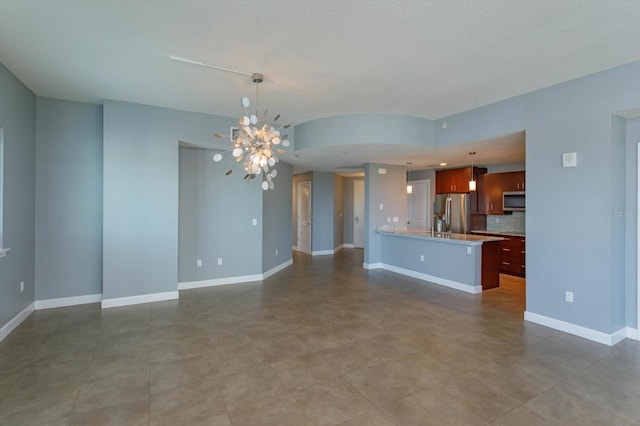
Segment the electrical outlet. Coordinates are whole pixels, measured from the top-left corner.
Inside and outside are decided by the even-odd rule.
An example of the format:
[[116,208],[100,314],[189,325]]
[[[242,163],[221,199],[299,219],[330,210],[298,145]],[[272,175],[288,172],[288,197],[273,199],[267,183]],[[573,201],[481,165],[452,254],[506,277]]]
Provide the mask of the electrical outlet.
[[217,264],[220,265],[222,265],[222,258],[218,258],[217,260]]
[[253,218],[252,220],[252,224],[253,226],[257,226],[257,218]]
[[470,254],[468,255],[472,254],[472,249],[471,247],[467,247],[467,254]]
[[398,217],[393,217],[393,219],[392,219],[394,223],[396,223],[400,220],[399,219]]
[[279,252],[278,249],[275,249],[275,255],[277,256]]
[[197,259],[196,266],[199,267],[197,268],[202,267],[202,261],[201,259]]
[[384,209],[384,207],[383,203],[380,203],[379,205],[379,209],[382,210]]
[[20,284],[20,292],[22,293],[24,290],[24,281],[21,281]]
[[387,217],[387,222],[390,223],[391,221],[391,217]]
[[573,292],[569,291],[566,291],[565,294],[565,301],[571,303],[573,303]]
[[420,261],[423,262],[424,262],[424,255],[420,255]]

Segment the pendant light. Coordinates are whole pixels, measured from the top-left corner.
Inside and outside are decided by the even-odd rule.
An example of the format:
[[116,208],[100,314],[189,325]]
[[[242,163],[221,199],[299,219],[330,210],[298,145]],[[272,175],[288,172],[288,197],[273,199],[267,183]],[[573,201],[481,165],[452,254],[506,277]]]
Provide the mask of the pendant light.
[[408,194],[412,194],[412,186],[410,183],[411,176],[410,175],[410,167],[412,163],[413,162],[407,162],[407,170],[408,168],[407,175],[407,180],[406,193]]
[[469,191],[476,191],[476,182],[474,179],[474,172],[473,161],[473,157],[476,153],[474,150],[473,152],[469,152],[469,154],[471,157],[471,179],[469,182]]

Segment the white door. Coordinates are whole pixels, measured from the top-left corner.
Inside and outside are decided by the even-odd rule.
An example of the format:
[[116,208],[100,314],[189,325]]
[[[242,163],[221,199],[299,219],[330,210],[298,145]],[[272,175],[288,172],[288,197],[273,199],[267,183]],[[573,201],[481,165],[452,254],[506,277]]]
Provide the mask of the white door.
[[412,193],[407,195],[408,228],[412,229],[429,230],[431,222],[430,180],[410,181],[413,188]]
[[311,181],[298,182],[298,213],[297,217],[298,229],[298,235],[297,246],[299,251],[310,254],[311,252],[311,234],[312,230],[311,219]]
[[354,207],[353,218],[354,222],[353,227],[353,243],[355,248],[364,248],[364,242],[365,223],[364,216],[364,180],[354,180]]

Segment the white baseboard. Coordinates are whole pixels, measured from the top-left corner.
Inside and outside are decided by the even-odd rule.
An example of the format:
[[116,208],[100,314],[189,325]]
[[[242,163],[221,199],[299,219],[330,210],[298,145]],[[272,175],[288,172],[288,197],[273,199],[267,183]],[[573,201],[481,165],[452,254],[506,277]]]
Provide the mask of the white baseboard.
[[296,246],[292,246],[292,250],[298,251],[298,247]]
[[35,309],[37,310],[55,308],[62,307],[85,304],[96,303],[101,302],[102,298],[102,294],[93,294],[91,295],[87,295],[71,297],[60,298],[40,300],[35,301]]
[[216,286],[249,282],[260,281],[262,280],[262,274],[255,274],[251,275],[228,277],[215,279],[201,280],[197,281],[189,282],[178,283],[178,290],[183,290]]
[[640,331],[639,329],[635,329],[631,327],[626,327],[625,332],[626,330],[626,337],[632,339],[636,340],[640,340]]
[[367,262],[363,263],[363,268],[371,270],[372,269],[381,269],[382,267],[382,263],[365,263]]
[[170,300],[179,299],[179,291],[169,291],[171,292],[156,293],[108,299],[103,299],[101,303],[102,309],[125,306]]
[[354,244],[350,244],[344,243],[346,244],[341,245],[345,248],[354,248]]
[[334,254],[334,250],[319,250],[315,251],[312,251],[311,255],[313,256],[324,255],[332,255]]
[[3,340],[29,316],[35,309],[35,303],[33,302],[25,308],[1,328],[0,329],[0,342]]
[[451,288],[473,294],[478,294],[482,293],[482,286],[474,286],[440,277],[427,274],[395,266],[382,263],[381,268],[392,272],[408,276]]
[[229,277],[214,279],[178,283],[178,290],[183,290],[216,286],[252,282],[261,281],[271,276],[293,264],[293,260],[289,258],[289,260],[261,274]]
[[293,265],[293,261],[294,260],[290,259],[289,260],[267,271],[262,274],[262,280],[266,279],[289,266]]
[[613,333],[609,334],[567,322],[527,311],[525,311],[524,316],[525,320],[574,335],[609,346],[613,346],[628,337],[629,328],[623,328]]

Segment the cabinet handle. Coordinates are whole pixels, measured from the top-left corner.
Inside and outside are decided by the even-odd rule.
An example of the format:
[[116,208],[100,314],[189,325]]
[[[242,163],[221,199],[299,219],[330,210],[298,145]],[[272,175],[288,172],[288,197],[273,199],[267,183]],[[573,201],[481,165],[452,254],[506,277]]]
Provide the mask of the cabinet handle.
[[510,262],[502,262],[503,265],[510,265]]
[[508,251],[507,252],[511,250],[507,248],[503,248],[502,250],[504,251]]

